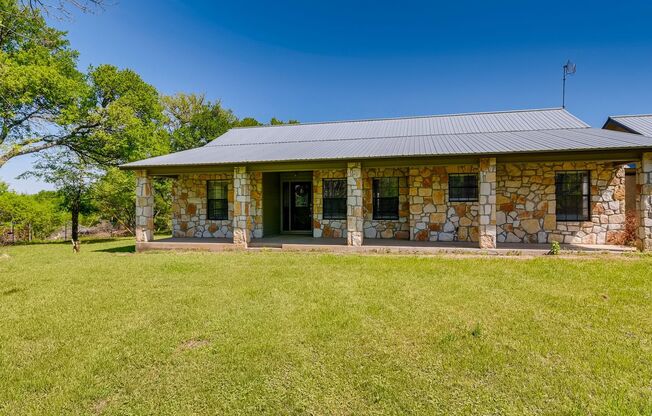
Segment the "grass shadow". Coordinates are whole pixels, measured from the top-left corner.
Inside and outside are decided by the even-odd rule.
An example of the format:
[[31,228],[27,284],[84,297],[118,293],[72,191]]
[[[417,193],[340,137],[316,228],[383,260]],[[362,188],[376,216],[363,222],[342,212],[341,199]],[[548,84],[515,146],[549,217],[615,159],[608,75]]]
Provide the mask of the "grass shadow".
[[[120,241],[122,239],[127,239],[127,237],[109,237],[105,238],[80,238],[81,244],[83,245],[96,244],[112,242]],[[70,241],[67,242],[70,244]]]
[[126,245],[102,249],[93,250],[93,252],[115,253],[135,253],[135,244],[128,244]]

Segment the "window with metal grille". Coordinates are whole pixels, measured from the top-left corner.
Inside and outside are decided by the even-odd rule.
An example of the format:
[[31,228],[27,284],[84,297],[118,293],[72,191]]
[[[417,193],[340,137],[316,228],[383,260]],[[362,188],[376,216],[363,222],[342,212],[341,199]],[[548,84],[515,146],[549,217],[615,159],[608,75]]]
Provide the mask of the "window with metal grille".
[[469,202],[478,201],[478,174],[449,174],[449,201],[458,202]]
[[213,181],[207,181],[207,219],[212,220],[228,220],[228,181],[224,180],[215,180]]
[[373,179],[373,218],[376,219],[386,220],[399,219],[399,177],[389,177],[387,178],[379,178]]
[[347,188],[346,179],[323,179],[323,219],[345,219],[347,214],[347,208],[346,204],[347,200]]
[[587,171],[565,171],[556,173],[556,219],[559,221],[585,221],[590,219],[590,173]]

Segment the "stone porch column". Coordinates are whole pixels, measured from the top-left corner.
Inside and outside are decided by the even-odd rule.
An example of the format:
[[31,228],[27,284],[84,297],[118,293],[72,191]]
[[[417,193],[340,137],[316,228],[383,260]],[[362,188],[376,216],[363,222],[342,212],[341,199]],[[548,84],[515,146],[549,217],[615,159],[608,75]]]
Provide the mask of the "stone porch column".
[[652,152],[644,152],[637,169],[637,185],[638,190],[637,201],[637,211],[639,214],[639,224],[637,240],[637,248],[641,251],[652,251]]
[[250,241],[252,227],[250,214],[251,206],[250,174],[245,166],[234,167],[233,183],[234,199],[233,222],[233,243],[246,249]]
[[139,170],[135,172],[136,174],[136,225],[135,230],[136,242],[148,242],[153,240],[154,223],[153,219],[154,199],[152,188],[151,177],[147,175],[147,170]]
[[487,249],[496,247],[496,158],[480,158],[479,165],[479,223],[478,227],[479,235],[479,247]]
[[350,246],[361,246],[363,241],[363,205],[362,172],[361,163],[357,162],[351,162],[347,164],[347,244]]

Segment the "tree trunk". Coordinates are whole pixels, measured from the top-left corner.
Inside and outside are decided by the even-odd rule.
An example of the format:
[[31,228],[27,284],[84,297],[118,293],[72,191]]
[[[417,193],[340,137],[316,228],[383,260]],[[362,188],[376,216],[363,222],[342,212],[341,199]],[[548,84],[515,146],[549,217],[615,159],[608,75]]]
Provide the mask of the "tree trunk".
[[79,252],[79,219],[80,207],[78,201],[74,201],[71,205],[71,238],[74,252]]

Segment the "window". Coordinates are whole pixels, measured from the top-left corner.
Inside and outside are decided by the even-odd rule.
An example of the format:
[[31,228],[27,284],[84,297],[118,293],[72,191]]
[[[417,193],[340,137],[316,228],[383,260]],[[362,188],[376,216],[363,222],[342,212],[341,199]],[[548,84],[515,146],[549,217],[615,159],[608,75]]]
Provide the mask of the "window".
[[228,220],[228,181],[224,181],[207,181],[207,219],[212,220]]
[[345,219],[347,212],[347,190],[346,179],[323,179],[323,219]]
[[588,171],[567,171],[556,173],[556,219],[559,221],[584,221],[589,219],[590,215],[590,176]]
[[449,174],[449,201],[456,201],[460,202],[465,201],[478,201],[478,174]]
[[373,219],[399,219],[399,177],[389,177],[387,178],[379,178],[373,179]]

